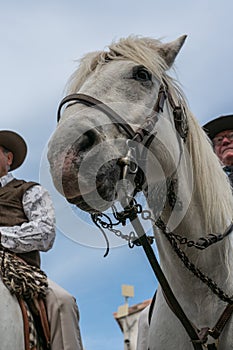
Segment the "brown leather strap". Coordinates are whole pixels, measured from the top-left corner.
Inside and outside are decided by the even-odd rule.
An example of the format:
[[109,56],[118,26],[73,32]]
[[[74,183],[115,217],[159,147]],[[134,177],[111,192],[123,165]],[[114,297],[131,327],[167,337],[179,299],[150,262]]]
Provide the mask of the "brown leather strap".
[[[37,332],[39,331],[44,340],[44,349],[50,350],[50,329],[48,320],[47,315],[45,303],[44,299],[40,298],[35,298],[28,303],[28,306],[33,316]],[[25,302],[22,298],[18,298],[18,301],[22,312],[24,328],[25,350],[34,350],[30,348],[30,346],[29,333],[30,333],[28,316],[27,311],[27,306],[26,308]]]
[[159,113],[164,111],[163,110],[165,101],[167,97],[167,93],[164,85],[162,83],[159,90],[158,97],[154,106],[152,112],[146,119],[144,123],[136,130],[135,135],[132,140],[135,141],[139,143],[142,142],[145,136],[153,136],[155,135],[151,134],[154,128],[154,127],[158,120]]
[[21,310],[23,319],[24,329],[24,336],[25,346],[25,350],[32,350],[30,349],[29,332],[29,322],[28,318],[27,311],[24,300],[22,298],[18,298],[18,300]]
[[[213,329],[209,329],[209,327],[203,327],[198,333],[198,335],[202,343],[206,343],[208,339],[208,335],[209,335],[215,339],[218,339],[220,336],[227,322],[230,318],[232,314],[233,310],[233,304],[228,304],[221,315]],[[217,350],[216,344],[214,343],[210,344],[207,344],[207,349],[210,350]]]
[[34,301],[36,307],[38,311],[44,336],[46,341],[47,348],[49,349],[50,347],[50,329],[48,320],[47,315],[46,306],[45,308],[45,303],[44,299],[40,298],[35,298]]
[[[59,105],[57,113],[57,121],[59,122],[61,115],[61,110],[64,105],[69,102],[73,102],[66,107],[71,106],[76,103],[81,103],[89,107],[93,107],[102,112],[106,114],[113,123],[123,128],[128,135],[130,139],[133,139],[134,141],[141,142],[144,138],[144,136],[149,134],[153,131],[154,126],[158,119],[158,113],[163,111],[164,104],[167,96],[167,92],[165,88],[164,84],[161,84],[156,102],[153,108],[153,110],[150,116],[148,116],[142,126],[138,128],[135,132],[127,122],[117,113],[107,105],[101,101],[89,95],[84,94],[80,93],[75,93],[67,96],[63,98]],[[171,97],[169,98],[173,101]]]
[[[73,94],[69,95],[62,99],[62,100],[58,108],[57,115],[57,121],[61,120],[60,119],[61,114],[61,110],[64,104],[69,103],[67,102],[81,103],[89,107],[94,107],[107,115],[113,123],[123,128],[130,138],[133,138],[135,134],[134,130],[133,130],[129,124],[127,124],[125,120],[111,108],[99,100],[91,96],[79,93],[75,94]],[[69,107],[70,105],[66,106]]]
[[196,329],[187,317],[175,296],[172,291],[164,274],[157,260],[153,250],[151,246],[148,242],[147,238],[141,223],[136,214],[135,216],[130,218],[131,223],[137,233],[140,242],[144,250],[157,279],[161,286],[164,295],[166,300],[169,300],[169,305],[172,305],[172,310],[177,317],[180,321],[188,334],[195,350],[203,350],[201,342]]
[[233,304],[228,304],[221,315],[216,324],[212,330],[209,330],[209,334],[215,339],[218,339],[225,326],[227,322],[230,318],[232,314],[233,310]]

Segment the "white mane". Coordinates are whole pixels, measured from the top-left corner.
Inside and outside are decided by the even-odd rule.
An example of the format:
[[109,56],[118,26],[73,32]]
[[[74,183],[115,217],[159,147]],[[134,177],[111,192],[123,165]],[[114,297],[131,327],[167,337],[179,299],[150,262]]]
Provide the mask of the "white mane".
[[136,36],[131,36],[110,45],[106,51],[100,51],[87,54],[81,60],[78,69],[74,72],[69,81],[67,87],[67,93],[73,93],[78,91],[91,72],[98,70],[102,65],[107,64],[108,60],[130,60],[138,64],[143,65],[155,75],[159,81],[165,81],[175,102],[179,101],[184,105],[187,115],[189,127],[189,133],[187,143],[188,150],[192,160],[193,167],[194,189],[199,195],[203,211],[203,217],[205,217],[205,231],[210,232],[217,231],[220,226],[225,225],[227,220],[231,220],[233,213],[233,198],[229,182],[227,177],[224,173],[217,157],[214,153],[211,145],[205,133],[197,122],[195,118],[189,110],[184,95],[175,80],[166,74],[167,66],[163,58],[159,40],[148,38],[140,38]]
[[205,217],[206,225],[206,232],[217,232],[222,225],[226,225],[226,221],[232,220],[233,214],[233,198],[230,184],[227,176],[222,169],[220,162],[216,155],[213,151],[212,146],[207,136],[195,119],[190,111],[188,111],[189,134],[187,144],[190,156],[192,161],[194,174],[194,191],[198,191],[200,198],[200,205],[202,202],[203,217]]

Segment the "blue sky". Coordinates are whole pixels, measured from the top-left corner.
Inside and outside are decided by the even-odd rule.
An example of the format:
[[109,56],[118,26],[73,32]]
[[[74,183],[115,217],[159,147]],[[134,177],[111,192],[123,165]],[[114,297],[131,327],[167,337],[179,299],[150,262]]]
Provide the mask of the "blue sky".
[[72,208],[56,194],[51,183],[46,163],[46,145],[56,126],[56,110],[63,93],[67,79],[77,66],[75,61],[88,52],[103,49],[114,40],[133,34],[161,38],[165,41],[171,41],[184,34],[189,35],[176,61],[176,74],[189,102],[190,108],[202,124],[216,116],[233,112],[232,103],[232,71],[233,43],[232,38],[233,26],[232,22],[233,4],[232,0],[175,0],[145,0],[141,3],[130,0],[106,1],[77,0],[37,1],[10,1],[5,2],[1,1],[0,22],[0,40],[1,46],[0,63],[1,129],[10,129],[18,132],[26,139],[29,149],[27,159],[22,167],[15,172],[15,177],[38,181],[48,188],[54,199],[57,217],[57,238],[53,249],[42,256],[43,267],[49,277],[71,292],[77,299],[81,316],[80,322],[85,350],[118,350],[123,348],[123,339],[119,328],[112,314],[124,301],[121,295],[121,284],[130,284],[135,286],[135,296],[129,303],[135,304],[151,297],[156,287],[156,281],[141,248],[130,249],[121,241],[111,240],[112,248],[108,257],[104,258],[104,243],[100,234],[90,223],[86,215],[74,212]]

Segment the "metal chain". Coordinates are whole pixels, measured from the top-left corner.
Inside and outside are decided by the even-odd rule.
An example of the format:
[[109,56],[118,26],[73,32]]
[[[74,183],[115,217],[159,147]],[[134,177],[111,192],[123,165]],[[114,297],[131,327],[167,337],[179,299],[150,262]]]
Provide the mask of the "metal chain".
[[[177,242],[188,247],[194,247],[198,249],[205,249],[214,243],[221,241],[232,229],[232,225],[226,230],[224,234],[212,234],[206,237],[202,237],[196,242],[180,235],[168,231],[165,224],[161,218],[155,220],[152,218],[152,214],[150,210],[142,210],[142,206],[136,202],[135,197],[130,205],[121,212],[118,212],[113,205],[113,215],[117,221],[113,222],[107,215],[101,213],[93,214],[92,218],[95,224],[100,228],[107,229],[119,237],[127,241],[130,248],[141,245],[134,231],[132,231],[128,234],[124,234],[118,229],[113,228],[121,223],[124,227],[127,219],[136,214],[136,215],[141,214],[142,219],[151,221],[154,226],[158,227],[168,240],[173,250],[188,270],[194,274],[198,278],[216,295],[223,301],[233,305],[233,296],[230,296],[226,293],[210,278],[192,263],[182,249],[178,246]],[[155,238],[152,236],[146,236],[151,245]],[[102,218],[105,217],[105,220]]]
[[[195,242],[194,240],[190,240],[186,237],[179,235],[181,234],[176,234],[173,232],[169,232],[169,234],[173,239],[178,241],[180,245],[185,245],[190,248],[193,247],[200,250],[203,250],[207,248],[213,244],[221,241],[232,231],[233,227],[233,223],[232,222],[223,234],[220,233],[216,234],[210,234],[205,237],[201,237]],[[142,210],[141,214],[143,219],[152,221],[153,223],[154,224],[162,230],[167,232],[167,230],[166,226],[161,219],[161,218],[156,221],[152,218],[152,214],[150,210]]]
[[[104,235],[103,229],[107,229],[115,235],[127,241],[128,245],[131,249],[135,246],[140,246],[141,244],[134,231],[132,231],[128,234],[123,234],[120,229],[113,228],[120,224],[125,227],[126,223],[126,220],[130,218],[132,215],[136,215],[142,213],[142,206],[136,202],[135,198],[131,198],[134,200],[130,203],[132,204],[126,208],[122,212],[118,212],[114,204],[112,207],[113,215],[116,220],[115,223],[108,215],[101,213],[95,213],[91,215],[93,221],[100,229]],[[152,244],[155,236],[147,236],[148,241]],[[106,234],[104,236],[107,241]]]
[[154,221],[154,224],[161,229],[161,230],[169,242],[173,250],[177,255],[188,270],[190,271],[205,284],[206,284],[209,289],[223,301],[229,303],[229,304],[233,304],[233,296],[230,297],[227,293],[226,293],[210,278],[206,275],[190,261],[186,254],[183,251],[178,245],[175,239],[176,238],[174,234],[172,232],[168,232],[165,224],[160,217],[157,221]]

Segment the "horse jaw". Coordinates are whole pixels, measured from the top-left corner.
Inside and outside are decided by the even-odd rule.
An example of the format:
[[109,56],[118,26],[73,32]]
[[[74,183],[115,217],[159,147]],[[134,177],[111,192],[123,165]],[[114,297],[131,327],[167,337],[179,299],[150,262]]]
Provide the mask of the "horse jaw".
[[[70,201],[79,206],[83,204],[83,193],[85,197],[92,193],[100,193],[104,195],[104,188],[106,192],[105,199],[109,200],[109,206],[114,198],[114,191],[112,187],[109,193],[109,186],[113,187],[119,180],[119,165],[108,177],[109,166],[108,159],[100,160],[97,164],[108,164],[102,178],[94,180],[90,173],[91,166],[86,166],[86,173],[79,171],[85,157],[86,149],[83,153],[83,159],[81,151],[71,151],[69,155],[65,153],[67,148],[77,143],[77,139],[93,128],[98,131],[99,129],[107,135],[110,131],[102,129],[104,124],[109,124],[109,118],[105,115],[98,115],[95,110],[90,109],[86,110],[84,106],[72,105],[64,113],[58,126],[55,136],[50,144],[48,155],[52,177],[57,190]],[[81,88],[80,86],[78,92],[89,94],[101,100],[105,103],[115,103],[114,107],[118,114],[125,116],[126,122],[131,123],[140,124],[144,120],[145,116],[150,114],[150,110],[154,102],[159,85],[159,81],[154,76],[152,81],[143,83],[136,81],[132,72],[136,63],[126,60],[126,64],[117,60],[102,66],[101,77],[96,79],[98,71],[89,75],[87,81],[83,82]],[[184,36],[171,43],[167,44],[157,44],[152,39],[148,45],[154,50],[153,54],[158,53],[162,56],[166,64],[171,64],[175,58],[184,42],[186,36]],[[109,147],[104,150],[100,150],[89,164],[93,166],[100,155],[106,153],[110,154],[110,159],[118,159],[125,155],[125,147],[120,154],[114,150],[118,147],[113,147],[112,152]],[[111,136],[114,141],[119,138],[119,131],[114,127],[115,133],[111,132]],[[101,140],[97,140],[91,147],[96,149],[96,144],[100,143],[106,140],[102,136]],[[122,102],[129,107],[124,110],[122,106]],[[66,129],[66,135],[61,131]],[[120,105],[114,101],[121,101]],[[61,154],[64,150],[63,160]],[[97,175],[97,171],[92,171]],[[134,86],[133,94],[131,91]],[[87,124],[87,128],[83,127]],[[91,185],[89,180],[91,178]]]

